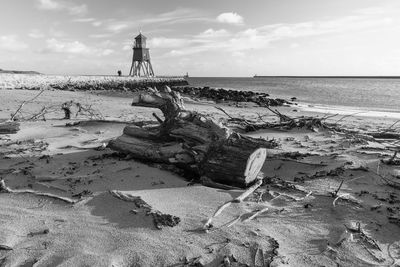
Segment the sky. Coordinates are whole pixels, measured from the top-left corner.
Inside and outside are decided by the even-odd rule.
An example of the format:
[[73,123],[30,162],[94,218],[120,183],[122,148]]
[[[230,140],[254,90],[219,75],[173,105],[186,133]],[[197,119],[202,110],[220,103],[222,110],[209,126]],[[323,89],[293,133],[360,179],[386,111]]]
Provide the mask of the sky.
[[188,72],[190,76],[203,76],[244,77],[257,75],[400,75],[400,0],[201,0],[60,0],[0,0],[0,69],[33,70],[48,74],[81,75],[114,75],[120,69],[124,75],[129,73],[132,55],[132,46],[134,38],[140,31],[146,36],[155,75],[182,75]]

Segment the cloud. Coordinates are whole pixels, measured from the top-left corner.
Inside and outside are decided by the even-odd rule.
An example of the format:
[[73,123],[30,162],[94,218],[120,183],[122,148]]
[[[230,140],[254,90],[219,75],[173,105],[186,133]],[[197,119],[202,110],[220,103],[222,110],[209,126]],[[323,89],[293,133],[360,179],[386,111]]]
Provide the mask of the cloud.
[[90,34],[89,37],[92,38],[108,38],[112,36],[112,34],[110,33],[101,33],[103,34],[99,33],[101,34]]
[[364,30],[372,30],[372,29],[393,24],[393,20],[389,18],[376,17],[367,15],[354,15],[335,19],[322,21],[313,21],[291,24],[282,24],[266,25],[258,28],[258,30],[268,36],[272,40],[277,40],[287,38],[307,37],[328,34],[351,32],[356,32]]
[[189,8],[177,8],[177,9],[159,14],[151,15],[144,19],[140,19],[137,23],[140,25],[144,25],[157,23],[170,24],[184,23],[194,21],[209,21],[209,19],[205,18],[202,16],[201,11],[195,9]]
[[221,37],[225,37],[229,35],[229,34],[225,29],[215,30],[211,28],[209,29],[208,29],[196,36],[196,37],[201,38],[210,38]]
[[143,14],[143,17],[128,18],[116,19],[110,19],[102,21],[96,21],[92,23],[94,26],[98,26],[103,25],[103,29],[110,32],[119,33],[125,30],[134,30],[138,31],[140,27],[143,28],[146,26],[155,24],[159,27],[170,25],[186,23],[199,22],[215,22],[215,19],[208,18],[204,17],[201,11],[195,9],[187,8],[178,8],[171,11],[158,14]]
[[80,18],[72,20],[75,22],[83,22],[83,23],[87,22],[91,22],[95,21],[95,18]]
[[87,46],[79,41],[67,42],[60,41],[54,38],[46,40],[46,52],[62,53],[79,54],[91,53],[91,49]]
[[46,10],[55,11],[64,10],[68,11],[69,14],[74,15],[83,15],[87,13],[87,8],[86,4],[79,5],[64,1],[56,0],[36,0],[38,8],[42,10]]
[[40,51],[40,52],[45,53],[63,53],[67,54],[90,55],[97,55],[101,56],[102,55],[106,56],[111,54],[115,52],[111,49],[104,49],[95,47],[91,47],[84,44],[78,41],[61,41],[54,38],[51,38],[46,40],[46,48]]
[[177,48],[188,45],[190,41],[186,39],[180,38],[174,38],[158,37],[154,37],[156,38],[151,38],[148,42],[148,47],[161,48]]
[[37,29],[34,29],[30,31],[28,35],[30,37],[35,39],[39,39],[44,37],[45,36],[41,31]]
[[16,35],[6,35],[4,36],[0,36],[0,49],[3,49],[9,51],[19,51],[24,50],[28,48],[28,45],[25,43],[21,41],[19,41]]
[[79,18],[71,20],[74,22],[85,23],[90,23],[92,26],[97,27],[101,26],[103,23],[103,22],[95,18],[91,17],[87,18]]
[[231,24],[240,25],[244,23],[243,17],[236,13],[232,12],[226,12],[228,13],[223,13],[217,16],[217,20],[218,22]]
[[53,0],[37,0],[39,9],[48,10],[55,10],[63,8],[61,7],[63,6],[59,3]]
[[66,8],[68,9],[70,14],[73,15],[83,15],[87,13],[88,11],[87,6],[84,4],[80,5],[72,5]]
[[114,23],[109,25],[105,28],[109,31],[114,32],[118,32],[116,33],[120,32],[125,29],[129,27],[129,24],[125,23]]
[[96,27],[98,27],[102,25],[103,23],[100,21],[96,21],[92,22],[92,25]]
[[[355,11],[352,15],[323,20],[306,21],[295,23],[287,23],[269,24],[234,32],[229,32],[223,29],[217,30],[211,28],[180,41],[181,47],[177,48],[169,46],[174,49],[163,55],[163,57],[181,56],[202,53],[206,51],[215,52],[221,51],[233,53],[240,52],[244,52],[255,49],[266,49],[272,42],[285,41],[291,41],[288,45],[292,48],[296,48],[297,45],[290,46],[290,43],[297,43],[296,39],[303,38],[310,41],[310,38],[335,38],[344,34],[368,34],[385,29],[394,32],[399,30],[399,20],[394,17],[388,16],[381,16],[381,9],[370,9],[367,13],[365,10],[359,11]],[[170,38],[169,42],[173,43],[174,39]]]

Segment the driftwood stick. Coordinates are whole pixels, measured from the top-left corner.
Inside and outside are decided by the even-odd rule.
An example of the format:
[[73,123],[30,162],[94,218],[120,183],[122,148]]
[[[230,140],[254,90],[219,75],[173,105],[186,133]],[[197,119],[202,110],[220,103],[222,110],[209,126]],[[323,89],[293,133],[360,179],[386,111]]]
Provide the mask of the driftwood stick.
[[335,192],[333,193],[335,197],[336,196],[337,196],[344,182],[344,180],[343,178],[339,186]]
[[351,194],[341,194],[343,195],[339,195],[334,199],[333,204],[334,208],[336,206],[336,202],[341,198],[346,197],[344,196],[348,196]]
[[392,128],[393,126],[400,122],[400,120],[398,120],[391,125],[385,130],[384,129],[383,133],[389,132]]
[[311,195],[312,195],[313,191],[311,191],[308,193],[302,198],[297,199],[297,201],[299,201],[303,200],[307,198]]
[[[14,249],[13,248],[9,246],[5,245],[1,245],[0,243],[0,250],[10,251]],[[1,260],[0,262],[1,264]]]
[[239,222],[242,216],[243,215],[239,215],[237,218],[228,223],[227,228],[228,226],[228,228],[232,226],[238,222]]
[[258,210],[252,215],[244,220],[242,221],[245,222],[249,221],[253,219],[259,215],[267,211],[268,209],[269,208],[264,208],[260,210]]
[[156,113],[152,113],[153,117],[155,117],[157,121],[161,124],[164,122]]
[[232,202],[237,203],[241,202],[251,194],[258,188],[262,185],[263,182],[262,179],[260,179],[254,184],[250,187],[244,192],[232,201]]
[[30,99],[22,102],[18,108],[15,112],[16,113],[12,114],[10,120],[12,121],[14,120],[16,115],[18,114],[25,104],[33,101],[37,98],[44,92],[45,88],[43,88],[37,95]]
[[231,115],[226,112],[223,108],[216,106],[213,107],[221,111],[231,119],[238,119],[231,116]]
[[228,207],[233,203],[239,203],[241,202],[251,194],[259,187],[262,185],[262,180],[258,180],[255,184],[250,187],[244,192],[240,195],[234,199],[229,201],[225,203],[219,207],[217,209],[214,213],[213,216],[210,217],[205,224],[204,223],[203,229],[207,230],[211,228],[212,226],[212,220],[220,214],[221,214],[224,209]]
[[37,196],[41,196],[48,197],[53,199],[60,200],[69,204],[74,204],[79,201],[64,197],[58,196],[50,193],[46,193],[38,192],[31,190],[13,190],[6,186],[4,181],[2,178],[0,181],[0,193],[5,193],[24,194],[32,194]]
[[13,191],[8,187],[6,186],[4,181],[2,178],[0,181],[0,193],[10,193]]
[[378,162],[378,164],[376,172],[372,170],[370,171],[375,174],[383,180],[386,184],[387,185],[397,189],[400,189],[400,183],[393,180],[390,180],[388,179],[384,176],[380,174],[380,162]]
[[358,114],[363,113],[365,112],[355,112],[357,113],[348,114],[341,117],[343,118],[341,118],[335,122],[335,124],[339,123],[339,122],[348,117],[351,117]]

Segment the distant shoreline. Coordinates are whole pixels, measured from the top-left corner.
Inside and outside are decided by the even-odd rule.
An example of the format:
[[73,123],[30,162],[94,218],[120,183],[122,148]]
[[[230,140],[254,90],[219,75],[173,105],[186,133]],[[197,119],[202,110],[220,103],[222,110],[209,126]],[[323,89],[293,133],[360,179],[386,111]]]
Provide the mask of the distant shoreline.
[[400,79],[400,76],[262,76],[256,75],[252,77],[255,78],[322,78],[343,79]]

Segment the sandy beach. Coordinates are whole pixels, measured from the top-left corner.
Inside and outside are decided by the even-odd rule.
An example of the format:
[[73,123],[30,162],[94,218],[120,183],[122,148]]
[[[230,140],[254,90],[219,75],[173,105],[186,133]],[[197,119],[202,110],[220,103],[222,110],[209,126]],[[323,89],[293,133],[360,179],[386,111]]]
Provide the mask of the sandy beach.
[[[327,120],[349,130],[344,132],[321,129],[312,130],[300,128],[288,130],[266,129],[248,133],[249,136],[276,139],[279,144],[277,148],[268,150],[267,159],[262,167],[263,185],[242,202],[233,204],[216,217],[210,230],[204,232],[203,225],[219,206],[241,194],[245,189],[226,190],[204,186],[164,164],[149,163],[125,157],[106,147],[109,141],[121,135],[124,127],[132,122],[155,120],[151,113],[162,115],[158,109],[131,106],[132,99],[129,92],[116,93],[46,90],[38,98],[24,106],[21,114],[26,116],[39,112],[44,106],[61,107],[62,103],[72,100],[91,107],[93,114],[75,116],[65,121],[62,108],[55,108],[42,119],[20,122],[20,130],[15,134],[0,135],[0,176],[11,191],[0,193],[0,266],[398,266],[400,262],[400,189],[393,186],[400,183],[400,166],[380,162],[392,156],[398,140],[382,140],[366,137],[361,133],[383,131],[395,123],[399,117],[357,114],[343,118],[344,112]],[[184,97],[186,109],[197,111],[217,121],[224,122],[229,118],[214,106],[222,108],[231,116],[254,120],[276,121],[277,117],[269,111],[252,103],[238,102],[216,103],[210,100]],[[11,90],[1,89],[0,119],[8,119],[24,100],[32,99],[38,94],[38,90]],[[292,105],[285,105],[276,109],[289,116],[325,116],[326,110]],[[178,225],[157,227],[148,210],[179,217]],[[138,196],[145,204],[138,205]]]

